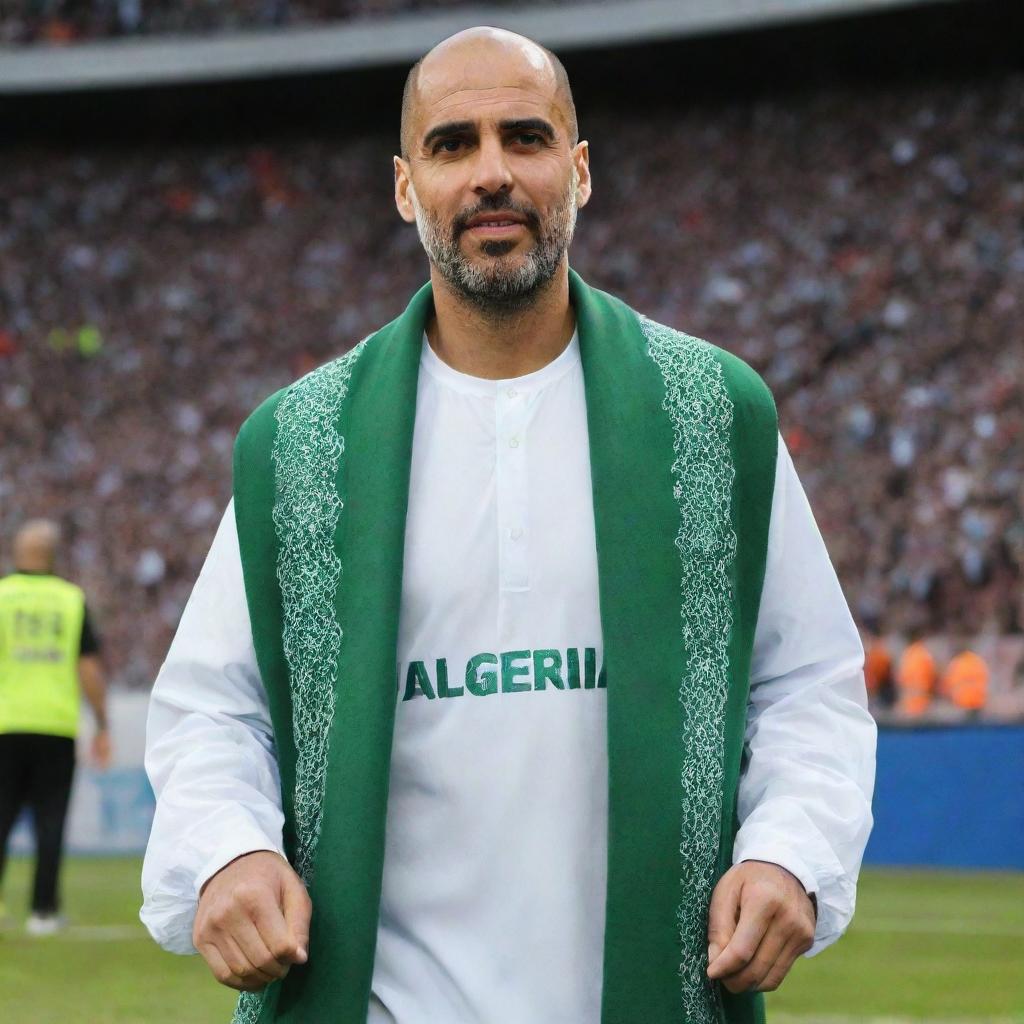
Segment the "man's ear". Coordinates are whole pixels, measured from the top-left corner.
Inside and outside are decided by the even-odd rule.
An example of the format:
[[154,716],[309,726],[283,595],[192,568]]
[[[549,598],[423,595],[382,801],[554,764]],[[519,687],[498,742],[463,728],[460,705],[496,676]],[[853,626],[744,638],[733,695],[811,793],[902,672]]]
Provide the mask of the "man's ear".
[[399,214],[406,223],[415,223],[415,210],[410,193],[414,196],[415,194],[410,175],[408,164],[400,157],[396,155],[394,159],[395,180],[395,201]]
[[581,140],[573,150],[573,164],[579,179],[576,188],[577,207],[583,207],[589,200],[592,190],[592,184],[589,166],[589,143],[585,140]]

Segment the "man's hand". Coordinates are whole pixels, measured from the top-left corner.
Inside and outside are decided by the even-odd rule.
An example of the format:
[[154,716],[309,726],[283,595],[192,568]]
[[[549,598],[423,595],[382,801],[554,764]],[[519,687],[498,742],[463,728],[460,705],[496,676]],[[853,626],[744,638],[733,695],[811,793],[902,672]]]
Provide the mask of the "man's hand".
[[105,771],[111,763],[112,752],[109,731],[105,727],[97,730],[91,742],[90,755],[93,764],[98,770]]
[[745,861],[733,866],[721,879],[713,892],[709,916],[709,978],[720,981],[731,992],[772,991],[778,988],[797,957],[808,950],[813,943],[816,920],[815,906],[797,878],[781,866],[761,861]]
[[236,858],[209,879],[202,888],[193,931],[193,943],[219,982],[231,988],[254,991],[287,974],[292,963],[306,963],[311,909],[311,903],[305,886],[285,859],[275,852],[258,851]]

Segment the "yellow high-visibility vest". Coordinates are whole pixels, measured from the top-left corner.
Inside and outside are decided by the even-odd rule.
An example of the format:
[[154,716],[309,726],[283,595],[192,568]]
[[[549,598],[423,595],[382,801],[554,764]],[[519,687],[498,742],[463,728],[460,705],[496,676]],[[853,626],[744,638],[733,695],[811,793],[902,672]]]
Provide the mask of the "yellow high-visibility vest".
[[85,608],[84,596],[80,588],[56,576],[15,573],[0,580],[0,733],[24,732],[74,737],[78,729],[80,697],[77,670]]

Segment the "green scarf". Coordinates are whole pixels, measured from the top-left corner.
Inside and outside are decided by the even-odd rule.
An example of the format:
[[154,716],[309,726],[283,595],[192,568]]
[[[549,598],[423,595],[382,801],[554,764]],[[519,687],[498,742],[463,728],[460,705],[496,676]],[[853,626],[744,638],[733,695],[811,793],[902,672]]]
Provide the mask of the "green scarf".
[[[731,862],[753,638],[762,587],[777,449],[777,422],[772,397],[759,376],[742,361],[715,346],[646,319],[570,271],[570,298],[576,314],[585,386],[599,569],[599,592],[608,694],[609,826],[602,1024],[754,1024],[763,1020],[763,999],[757,993],[735,996],[707,980],[707,914],[713,886]],[[260,993],[241,995],[236,1023],[366,1024],[381,893],[405,526],[422,333],[433,304],[431,286],[422,287],[402,315],[342,355],[268,398],[243,424],[235,447],[234,496],[245,584],[258,663],[268,695],[280,766],[288,857],[309,887],[313,907],[308,961]]]

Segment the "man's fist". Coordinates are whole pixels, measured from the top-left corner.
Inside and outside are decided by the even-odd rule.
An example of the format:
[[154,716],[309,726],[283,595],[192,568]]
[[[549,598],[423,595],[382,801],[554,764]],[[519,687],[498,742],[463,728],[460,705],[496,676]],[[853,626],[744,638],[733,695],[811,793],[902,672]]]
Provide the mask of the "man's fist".
[[292,963],[306,963],[311,905],[305,886],[285,859],[275,852],[258,851],[236,858],[210,878],[202,887],[193,932],[193,943],[221,984],[240,990],[258,990],[287,973]]
[[780,985],[796,958],[812,946],[816,923],[816,907],[797,878],[779,865],[758,861],[746,861],[733,866],[721,879],[713,892],[709,916],[709,978],[720,981],[730,992],[773,991]]

